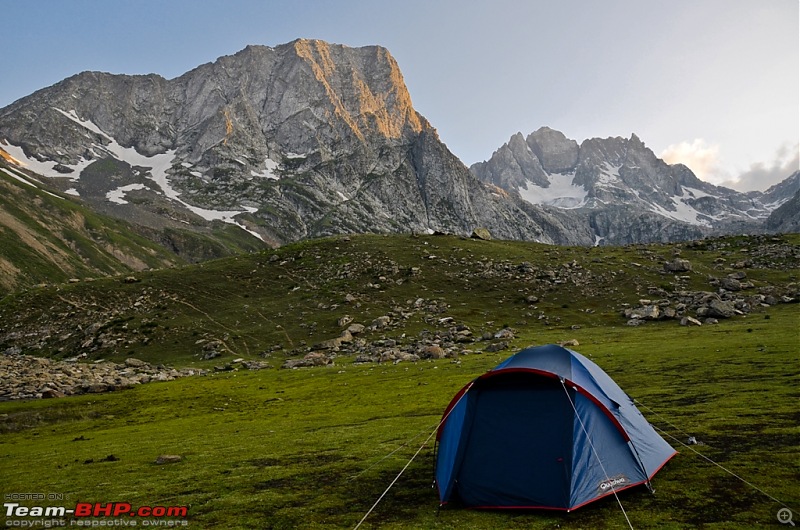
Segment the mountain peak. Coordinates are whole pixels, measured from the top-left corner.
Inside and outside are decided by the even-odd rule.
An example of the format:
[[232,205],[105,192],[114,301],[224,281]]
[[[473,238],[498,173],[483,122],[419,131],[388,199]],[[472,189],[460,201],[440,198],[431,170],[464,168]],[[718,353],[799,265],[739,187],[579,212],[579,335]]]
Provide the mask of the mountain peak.
[[[544,234],[528,207],[483,186],[440,141],[434,128],[416,112],[396,60],[381,46],[354,48],[307,38],[274,47],[253,45],[171,79],[111,75],[78,76],[20,100],[0,112],[0,143],[12,158],[49,178],[52,185],[102,210],[146,226],[149,234],[165,230],[211,230],[220,224],[235,225],[269,245],[344,232],[423,232],[436,230],[467,235],[476,227],[485,227],[498,237],[565,241],[566,229],[551,237]],[[236,236],[252,240],[246,233]]]
[[713,233],[760,229],[770,212],[789,197],[797,187],[790,177],[780,189],[750,196],[700,181],[685,165],[667,165],[653,153],[634,132],[628,139],[620,137],[586,139],[580,146],[560,132],[548,127],[541,127],[526,138],[527,149],[521,147],[520,135],[516,135],[487,161],[475,164],[469,169],[483,182],[501,187],[511,195],[533,204],[575,211],[574,215],[586,216],[595,231],[595,240],[607,243],[627,243],[641,241],[643,237],[657,237],[664,240],[689,239]]
[[356,49],[340,45],[333,45],[321,40],[298,39],[292,43],[295,54],[310,67],[315,79],[324,89],[334,115],[345,122],[356,137],[363,140],[367,129],[373,128],[385,138],[398,139],[408,130],[418,134],[423,128],[423,124],[413,107],[410,96],[397,63],[387,49],[377,46]]
[[567,138],[562,132],[547,127],[543,127],[530,134],[526,140],[531,149],[539,159],[543,168],[550,173],[563,173],[574,169],[577,162],[578,150],[578,145],[576,141]]

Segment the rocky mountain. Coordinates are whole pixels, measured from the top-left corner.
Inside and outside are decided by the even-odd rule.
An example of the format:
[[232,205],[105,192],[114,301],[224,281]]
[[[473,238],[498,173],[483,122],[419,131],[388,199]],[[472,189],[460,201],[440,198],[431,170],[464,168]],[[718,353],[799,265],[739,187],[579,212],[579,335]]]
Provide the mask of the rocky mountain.
[[66,197],[46,191],[24,175],[0,161],[0,298],[11,291],[49,282],[65,283],[70,280],[114,274],[123,274],[150,268],[161,268],[183,263],[175,254],[139,235],[125,222],[97,214]]
[[206,227],[186,228],[179,222],[156,231],[95,211],[77,198],[58,192],[12,164],[0,158],[0,297],[11,291],[41,284],[63,282],[136,272],[146,269],[168,267],[255,250],[261,247],[259,241],[231,225],[215,222]]
[[[770,214],[766,222],[767,227],[770,231],[782,233],[796,232],[800,232],[800,189],[798,189],[793,196],[784,202]],[[785,189],[790,186],[783,186],[788,182],[795,181],[795,185],[800,179],[800,171],[793,174],[789,179],[767,190],[766,194],[771,196],[785,194]],[[774,203],[780,203],[780,199],[776,199]]]
[[589,140],[581,144],[545,127],[525,138],[518,133],[488,161],[468,169],[443,144],[431,124],[414,109],[398,65],[386,49],[376,46],[356,48],[303,39],[276,47],[252,46],[169,80],[157,75],[117,75],[84,71],[0,109],[0,155],[14,170],[49,191],[71,195],[93,211],[125,220],[141,234],[191,261],[235,251],[281,245],[292,241],[340,233],[443,232],[465,235],[482,226],[497,238],[584,245],[691,239],[714,233],[757,231],[770,213],[800,187],[797,180],[764,194],[741,194],[701,182],[686,167],[665,165],[636,137]]
[[764,192],[751,192],[747,194],[757,199],[769,208],[775,209],[784,204],[794,197],[800,188],[800,170],[795,172],[783,181],[771,187]]
[[580,144],[557,131],[544,127],[525,137],[518,132],[487,161],[475,164],[469,169],[483,182],[495,185],[532,204],[558,208],[591,227],[595,243],[621,244],[645,241],[668,241],[693,239],[712,234],[764,231],[766,220],[772,211],[791,197],[800,187],[797,173],[766,192],[741,193],[701,181],[684,164],[670,165],[661,160],[634,134],[629,138],[589,139]]
[[46,177],[48,182],[99,210],[157,232],[167,227],[193,229],[218,220],[238,227],[270,246],[311,237],[353,232],[442,232],[468,234],[477,227],[486,227],[496,237],[556,243],[582,243],[581,228],[560,212],[537,208],[494,187],[480,183],[440,140],[434,128],[415,111],[397,63],[383,47],[352,48],[313,40],[298,40],[278,47],[251,46],[171,80],[155,75],[133,76],[84,72],[24,98],[0,110],[0,146],[10,161]]

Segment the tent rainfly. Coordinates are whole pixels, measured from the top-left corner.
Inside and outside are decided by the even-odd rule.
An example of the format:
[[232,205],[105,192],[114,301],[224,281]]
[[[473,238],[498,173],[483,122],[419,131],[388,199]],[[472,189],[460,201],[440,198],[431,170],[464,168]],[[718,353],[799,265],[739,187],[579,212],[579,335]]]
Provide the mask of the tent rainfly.
[[457,393],[445,411],[437,435],[438,447],[435,476],[441,504],[457,499],[465,506],[479,508],[572,510],[621,490],[649,483],[655,474],[676,452],[653,428],[635,406],[632,399],[597,365],[577,352],[555,345],[547,345],[523,350],[469,383]]

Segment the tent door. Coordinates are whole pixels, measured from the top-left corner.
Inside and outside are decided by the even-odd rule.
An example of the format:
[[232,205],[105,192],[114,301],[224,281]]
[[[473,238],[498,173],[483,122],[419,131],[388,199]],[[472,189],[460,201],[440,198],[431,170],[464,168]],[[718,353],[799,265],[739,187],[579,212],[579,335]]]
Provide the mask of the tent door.
[[472,389],[470,406],[474,411],[460,467],[457,473],[457,494],[467,506],[497,507],[509,506],[526,507],[568,507],[571,475],[574,412],[559,381],[533,374],[510,373],[485,379]]

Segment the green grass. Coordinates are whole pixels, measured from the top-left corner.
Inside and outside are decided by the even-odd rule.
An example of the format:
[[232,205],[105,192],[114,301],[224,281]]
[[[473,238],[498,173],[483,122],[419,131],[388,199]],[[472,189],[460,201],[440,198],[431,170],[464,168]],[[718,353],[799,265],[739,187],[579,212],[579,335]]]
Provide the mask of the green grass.
[[[628,328],[618,309],[643,297],[658,298],[651,290],[711,289],[708,277],[730,274],[736,261],[752,259],[746,271],[755,291],[790,292],[796,288],[800,237],[719,239],[698,247],[679,246],[695,268],[682,279],[662,272],[676,245],[583,249],[497,241],[484,242],[447,237],[360,236],[309,241],[265,253],[207,262],[193,267],[138,274],[139,284],[113,279],[34,290],[0,300],[0,329],[26,329],[33,335],[29,352],[65,357],[80,352],[81,337],[61,339],[58,324],[105,322],[105,330],[151,337],[147,344],[91,351],[90,358],[122,359],[132,354],[149,361],[210,367],[227,360],[199,361],[197,340],[221,337],[236,356],[253,358],[280,342],[270,362],[305,353],[305,344],[338,335],[337,318],[347,313],[363,324],[398,307],[410,308],[417,297],[438,303],[443,313],[481,333],[510,325],[519,331],[511,351],[479,354],[482,345],[466,345],[473,353],[458,358],[414,363],[354,365],[352,357],[340,357],[328,368],[223,372],[166,383],[154,383],[119,392],[42,401],[0,403],[0,464],[4,492],[64,493],[69,502],[127,502],[138,505],[188,505],[190,525],[197,528],[353,528],[438,424],[444,408],[460,387],[526,345],[578,339],[577,350],[598,363],[628,392],[679,453],[655,478],[655,495],[637,487],[619,495],[634,528],[746,528],[775,525],[779,504],[676,443],[691,434],[704,444],[694,448],[800,512],[800,433],[797,403],[800,396],[800,305],[783,303],[709,326],[682,327],[672,320]],[[541,512],[486,512],[444,507],[437,515],[438,499],[432,488],[433,446],[427,445],[365,522],[366,528],[594,528],[627,526],[613,497],[565,514]],[[370,334],[367,339],[412,337],[440,326],[429,314],[414,312],[399,328]],[[158,466],[153,461],[162,453],[183,455],[181,463]],[[791,250],[780,255],[762,250],[773,242]],[[518,273],[523,261],[540,271],[530,277]],[[345,294],[355,295],[359,305],[345,304]],[[565,282],[545,281],[550,270]],[[540,298],[534,306],[524,300],[529,294]],[[18,343],[6,336],[0,348]]]
[[[437,425],[446,404],[459,388],[510,354],[506,353],[463,356],[459,365],[448,360],[392,365],[352,365],[347,358],[328,368],[225,373],[145,385],[127,391],[49,401],[0,403],[4,432],[0,438],[0,465],[4,473],[3,492],[63,492],[70,502],[130,502],[135,505],[188,505],[191,525],[202,528],[333,528],[354,526]],[[642,412],[658,427],[683,441],[689,433],[705,444],[693,447],[797,510],[800,503],[798,413],[797,306],[787,306],[759,315],[706,328],[601,328],[583,331],[581,351],[603,367],[630,395],[646,405]],[[750,528],[774,523],[780,505],[667,438],[681,452],[655,477],[655,495],[640,487],[619,495],[635,528]],[[367,520],[367,528],[589,528],[625,526],[624,518],[612,497],[567,514],[487,512],[445,508],[437,515],[438,500],[431,486],[433,447],[429,443]],[[183,462],[161,466],[153,464],[158,454],[182,454]],[[540,337],[542,342],[556,339],[553,333]],[[102,461],[112,454],[118,461]]]
[[[34,290],[0,300],[0,322],[30,330],[27,342],[5,342],[0,331],[0,348],[16,344],[45,356],[66,357],[86,352],[93,359],[121,360],[133,355],[145,360],[180,364],[199,363],[200,340],[224,340],[233,355],[252,359],[280,345],[272,359],[302,355],[309,345],[340,335],[336,322],[344,313],[365,324],[397,308],[411,314],[400,330],[376,335],[417,337],[422,330],[441,327],[420,311],[413,311],[413,303],[418,297],[441,306],[445,315],[470,326],[476,333],[493,332],[507,324],[531,334],[557,330],[561,341],[573,337],[575,325],[585,328],[625,325],[619,313],[623,303],[636,305],[641,298],[662,298],[658,291],[715,290],[708,277],[721,277],[736,270],[731,266],[747,258],[755,262],[745,271],[755,286],[742,295],[796,293],[800,236],[787,236],[775,242],[762,238],[714,240],[701,250],[679,245],[645,245],[616,248],[574,248],[505,241],[484,242],[454,237],[365,236],[338,237],[302,242],[270,251],[206,262],[196,266],[138,273],[139,283],[125,285],[117,278]],[[118,332],[127,341],[88,352],[80,347],[86,338],[74,330],[123,319],[128,323],[129,333]],[[675,247],[693,264],[693,272],[679,276],[664,273],[663,262],[670,260]],[[757,249],[771,244],[794,250],[776,257]],[[151,340],[146,344],[130,333],[154,321],[156,326],[145,329]],[[534,269],[528,274],[519,271],[526,262]],[[348,294],[356,296],[357,304],[344,303]],[[527,295],[540,298],[534,305],[525,301]]]

